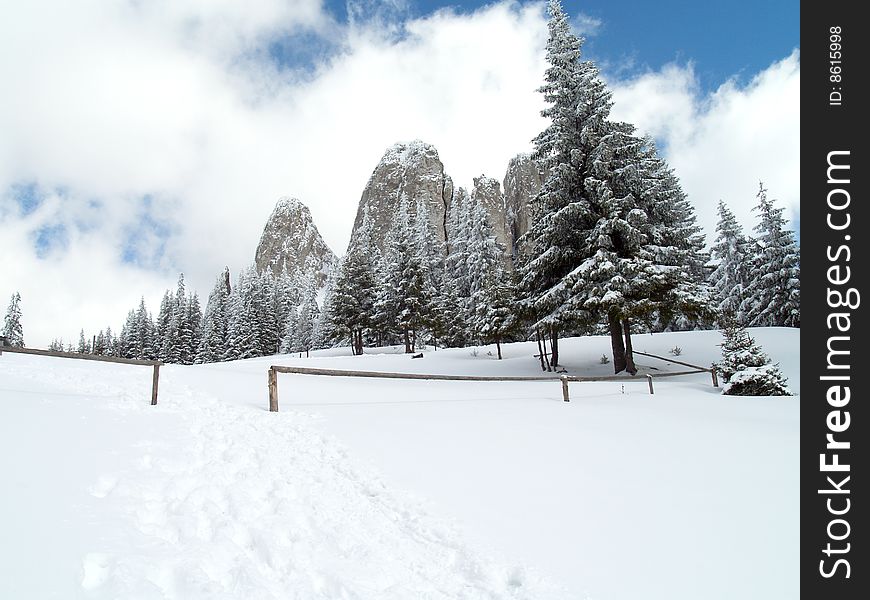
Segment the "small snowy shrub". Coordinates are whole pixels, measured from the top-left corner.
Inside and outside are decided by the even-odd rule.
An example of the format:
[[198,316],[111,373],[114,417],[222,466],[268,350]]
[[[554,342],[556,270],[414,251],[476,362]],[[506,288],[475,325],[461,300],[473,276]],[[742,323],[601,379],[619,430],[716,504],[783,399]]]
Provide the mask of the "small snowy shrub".
[[610,362],[608,357],[604,354],[603,353],[600,359],[600,364],[607,364]]
[[751,396],[789,396],[794,395],[787,386],[786,380],[777,365],[770,364],[758,367],[748,367],[733,374],[723,390],[723,394],[728,395]]
[[670,350],[670,353],[675,356],[679,356],[682,354],[682,350],[679,346],[675,346],[674,348]]
[[478,356],[479,352],[478,348],[476,347],[474,347],[471,352],[471,356],[476,357]]
[[725,339],[722,345],[722,360],[717,366],[726,383],[723,389],[723,394],[728,395],[759,396],[774,396],[793,395],[787,386],[786,380],[778,366],[773,364],[743,327],[730,323],[723,328]]

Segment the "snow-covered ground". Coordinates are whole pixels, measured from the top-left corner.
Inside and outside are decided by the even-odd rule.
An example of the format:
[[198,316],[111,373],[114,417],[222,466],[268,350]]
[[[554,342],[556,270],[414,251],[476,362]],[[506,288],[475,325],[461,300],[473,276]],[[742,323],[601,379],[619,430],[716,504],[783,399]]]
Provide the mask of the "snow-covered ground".
[[[492,347],[430,351],[417,361],[390,349],[356,358],[346,349],[315,353],[309,358],[284,356],[191,367],[162,367],[159,404],[150,407],[150,369],[3,353],[0,367],[0,598],[147,598],[416,599],[421,598],[769,599],[798,597],[799,397],[743,398],[721,396],[705,374],[655,380],[655,395],[649,395],[645,377],[571,385],[571,403],[563,403],[559,382],[497,383],[358,379],[283,374],[279,376],[280,413],[269,413],[265,375],[270,364],[431,373],[541,375],[534,344],[511,344],[499,362]],[[679,345],[682,361],[706,366],[719,357],[720,333],[713,331],[635,336],[634,349],[664,356]],[[571,374],[608,375],[609,340],[596,337],[562,341],[562,360]],[[751,333],[782,368],[793,391],[799,392],[799,330],[758,328]],[[686,369],[657,359],[637,356],[642,374]]]

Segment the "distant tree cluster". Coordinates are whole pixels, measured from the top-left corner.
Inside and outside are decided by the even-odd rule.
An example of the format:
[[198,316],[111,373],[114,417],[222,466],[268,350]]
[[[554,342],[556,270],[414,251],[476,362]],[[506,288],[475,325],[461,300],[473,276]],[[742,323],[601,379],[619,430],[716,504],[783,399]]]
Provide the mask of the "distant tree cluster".
[[301,277],[282,274],[277,277],[267,270],[259,274],[252,266],[239,274],[234,288],[231,284],[229,269],[225,269],[217,278],[203,313],[197,293],[187,293],[183,273],[179,278],[175,291],[166,290],[155,319],[142,298],[136,309],[130,311],[117,337],[109,327],[89,340],[82,329],[77,347],[60,339],[53,340],[50,349],[115,356],[134,359],[159,360],[165,363],[188,364],[215,362],[271,355],[279,352],[306,352],[313,347],[323,347],[319,332],[321,328],[313,274]]
[[326,296],[328,338],[334,341],[349,340],[354,353],[361,354],[365,345],[401,344],[408,353],[424,343],[446,346],[460,346],[485,342],[496,343],[500,353],[501,342],[514,336],[517,323],[510,308],[514,301],[509,283],[510,269],[504,248],[498,245],[482,204],[460,188],[457,192],[446,222],[446,235],[449,245],[439,240],[432,225],[426,205],[420,201],[411,207],[407,198],[401,200],[382,252],[373,243],[369,213],[364,213],[361,226],[346,254],[341,260]]
[[800,251],[795,241],[793,232],[785,228],[785,221],[782,216],[783,209],[774,207],[762,183],[758,185],[757,204],[753,210],[758,212],[758,222],[754,229],[758,236],[754,238],[745,235],[733,214],[721,200],[718,209],[717,237],[712,248],[712,256],[716,264],[709,278],[718,311],[742,326],[777,326],[800,327]]

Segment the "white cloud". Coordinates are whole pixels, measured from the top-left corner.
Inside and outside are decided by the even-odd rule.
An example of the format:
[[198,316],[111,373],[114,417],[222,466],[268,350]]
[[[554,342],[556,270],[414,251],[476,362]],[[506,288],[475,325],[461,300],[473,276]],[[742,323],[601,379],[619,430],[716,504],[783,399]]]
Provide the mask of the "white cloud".
[[[394,142],[419,138],[436,145],[447,170],[459,186],[482,173],[501,178],[511,156],[526,150],[543,125],[540,94],[546,26],[543,4],[496,3],[468,15],[445,9],[396,29],[382,28],[383,20],[406,10],[404,0],[386,0],[377,19],[340,27],[324,12],[321,0],[246,2],[237,1],[75,2],[33,0],[5,10],[0,26],[0,132],[0,238],[8,250],[0,254],[0,304],[16,290],[21,290],[26,342],[42,347],[55,336],[76,337],[81,326],[92,333],[108,325],[118,327],[142,294],[153,312],[165,287],[173,287],[179,270],[204,299],[225,264],[236,272],[251,261],[263,226],[278,197],[292,194],[308,204],[325,239],[338,253],[344,251],[361,191],[384,150]],[[778,87],[791,86],[797,67],[786,61],[746,88],[726,85],[712,100],[701,97],[690,70],[674,68],[616,85],[617,113],[668,140],[668,155],[692,197],[711,202],[737,194],[735,172],[745,172],[750,203],[758,177],[764,178],[775,197],[786,198],[791,165],[786,159],[778,174],[763,153],[778,136],[798,127],[781,112],[743,128],[758,147],[753,159],[740,155],[746,143],[719,129],[735,127],[760,104],[774,106]],[[303,33],[337,51],[315,64],[314,70],[300,74],[263,60],[270,41]],[[51,197],[27,216],[3,193],[13,184],[34,182]],[[39,259],[32,238],[41,226],[60,223],[66,226],[66,246]],[[141,265],[122,260],[126,253],[137,252]],[[781,117],[783,132],[769,127]]]
[[773,64],[745,85],[730,80],[708,97],[702,94],[691,66],[681,67],[670,65],[661,70],[613,85],[615,103],[613,116],[636,124],[640,130],[664,142],[664,152],[696,208],[699,221],[708,233],[708,243],[715,239],[716,207],[720,198],[730,207],[742,224],[746,233],[751,233],[757,221],[753,208],[760,179],[780,207],[786,208],[785,217],[793,219],[799,215],[800,195],[799,175],[800,163],[800,68],[799,55],[796,50],[792,55]]

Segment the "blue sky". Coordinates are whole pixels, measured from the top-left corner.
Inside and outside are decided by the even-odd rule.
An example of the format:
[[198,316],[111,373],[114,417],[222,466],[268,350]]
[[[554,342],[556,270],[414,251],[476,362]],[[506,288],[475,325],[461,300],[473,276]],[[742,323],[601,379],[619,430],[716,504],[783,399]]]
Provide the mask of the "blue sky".
[[[623,76],[647,69],[655,70],[670,62],[693,62],[701,84],[705,89],[713,89],[732,76],[749,77],[785,56],[799,46],[799,0],[731,0],[727,2],[691,0],[563,0],[563,7],[578,25],[584,15],[600,23],[595,32],[587,36],[586,52],[588,57],[616,70]],[[413,17],[423,16],[441,8],[450,7],[461,12],[472,11],[490,2],[458,0],[453,2],[426,0],[419,1],[408,0],[398,13]],[[327,0],[328,7],[339,20],[347,20],[346,0]]]

